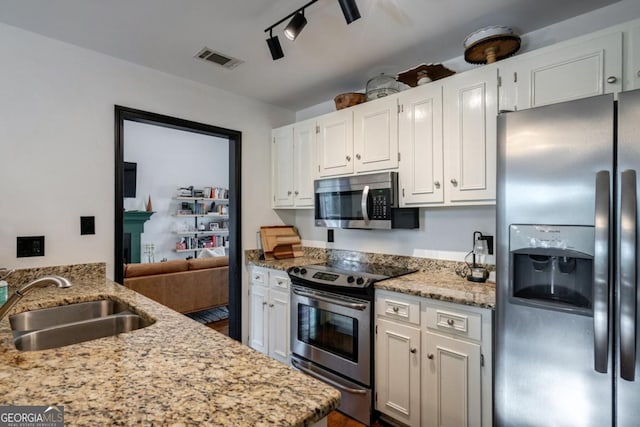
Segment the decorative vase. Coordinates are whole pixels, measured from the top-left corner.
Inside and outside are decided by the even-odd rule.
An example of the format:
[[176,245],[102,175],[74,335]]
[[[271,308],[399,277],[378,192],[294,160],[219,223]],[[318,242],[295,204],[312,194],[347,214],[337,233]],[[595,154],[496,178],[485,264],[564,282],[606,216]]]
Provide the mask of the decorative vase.
[[152,210],[152,202],[150,196],[148,196],[148,200],[146,206],[146,210],[147,212],[151,212]]

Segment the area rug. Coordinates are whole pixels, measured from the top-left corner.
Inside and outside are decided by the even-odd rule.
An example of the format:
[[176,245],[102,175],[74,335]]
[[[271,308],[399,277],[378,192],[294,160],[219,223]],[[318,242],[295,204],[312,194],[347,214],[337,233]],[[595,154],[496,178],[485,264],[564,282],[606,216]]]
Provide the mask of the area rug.
[[189,317],[194,320],[204,324],[216,322],[222,320],[228,319],[229,315],[229,310],[226,306],[187,314],[185,315]]

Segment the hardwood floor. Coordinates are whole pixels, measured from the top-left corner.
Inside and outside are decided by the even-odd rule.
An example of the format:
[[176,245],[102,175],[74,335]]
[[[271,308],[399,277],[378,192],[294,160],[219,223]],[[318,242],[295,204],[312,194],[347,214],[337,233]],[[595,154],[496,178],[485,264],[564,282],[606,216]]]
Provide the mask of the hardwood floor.
[[207,326],[227,336],[229,335],[229,319],[219,321],[205,324]]
[[[338,411],[333,411],[328,415],[327,420],[327,427],[365,427],[365,425],[345,415]],[[380,422],[381,421],[375,421],[370,427],[384,427],[387,425]]]

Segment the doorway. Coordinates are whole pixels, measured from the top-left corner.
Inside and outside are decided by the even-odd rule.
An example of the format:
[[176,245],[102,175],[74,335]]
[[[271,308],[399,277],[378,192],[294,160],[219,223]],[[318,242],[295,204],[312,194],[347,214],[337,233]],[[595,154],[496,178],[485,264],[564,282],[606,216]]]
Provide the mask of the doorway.
[[192,121],[115,105],[115,182],[114,267],[114,280],[122,285],[124,278],[123,266],[124,248],[124,174],[125,170],[124,153],[124,122],[129,121],[207,135],[228,140],[229,145],[228,151],[229,189],[228,200],[229,228],[229,337],[241,341],[241,273],[240,269],[242,252],[241,243],[241,132]]

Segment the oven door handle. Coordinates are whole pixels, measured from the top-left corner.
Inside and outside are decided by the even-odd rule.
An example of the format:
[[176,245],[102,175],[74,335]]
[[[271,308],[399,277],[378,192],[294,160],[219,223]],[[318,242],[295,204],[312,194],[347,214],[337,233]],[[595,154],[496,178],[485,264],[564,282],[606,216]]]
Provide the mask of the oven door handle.
[[322,376],[298,363],[295,359],[291,358],[291,362],[293,366],[301,371],[306,374],[324,382],[330,385],[351,394],[367,395],[368,390],[363,390],[347,387],[339,383],[328,378]]
[[365,185],[363,190],[361,202],[361,207],[364,223],[368,223],[370,220],[367,207],[368,204],[369,190],[370,189],[368,185]]
[[325,297],[310,293],[302,292],[297,290],[293,290],[293,293],[297,295],[314,299],[338,305],[349,308],[358,310],[363,311],[367,309],[367,304],[352,303]]

